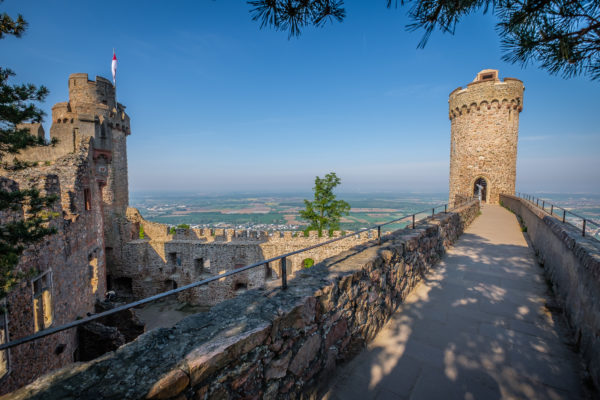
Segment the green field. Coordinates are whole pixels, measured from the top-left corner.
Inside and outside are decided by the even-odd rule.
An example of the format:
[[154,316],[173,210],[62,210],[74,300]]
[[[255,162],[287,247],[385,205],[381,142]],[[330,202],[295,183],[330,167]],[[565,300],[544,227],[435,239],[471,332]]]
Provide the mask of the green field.
[[[304,208],[303,198],[311,198],[310,194],[296,194],[264,196],[253,194],[213,195],[169,194],[133,194],[132,205],[139,209],[145,219],[170,225],[184,224],[217,227],[232,227],[241,226],[251,229],[281,230],[294,229],[302,230],[306,225],[298,215],[298,210]],[[404,195],[376,194],[372,196],[365,194],[344,194],[337,197],[348,201],[353,209],[366,209],[359,212],[351,212],[340,225],[341,230],[354,231],[385,222],[422,210],[428,210],[435,205],[443,204],[447,195]],[[383,227],[384,231],[399,229],[409,223],[405,221]],[[250,212],[237,213],[244,209],[257,207],[268,210],[266,213]],[[285,220],[285,215],[295,215],[295,221],[301,223],[291,224]]]

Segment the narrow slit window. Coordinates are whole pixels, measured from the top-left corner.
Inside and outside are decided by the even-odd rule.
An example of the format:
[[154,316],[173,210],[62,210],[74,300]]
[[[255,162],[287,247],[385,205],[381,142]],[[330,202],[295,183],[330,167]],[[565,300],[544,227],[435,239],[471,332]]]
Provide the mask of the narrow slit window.
[[91,195],[90,190],[89,188],[85,188],[84,191],[85,210],[87,210],[87,211],[91,210]]

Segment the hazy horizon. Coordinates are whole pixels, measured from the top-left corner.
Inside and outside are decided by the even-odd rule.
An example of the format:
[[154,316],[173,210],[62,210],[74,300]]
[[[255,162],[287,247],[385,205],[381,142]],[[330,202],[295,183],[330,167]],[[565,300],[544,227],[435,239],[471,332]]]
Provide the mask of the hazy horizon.
[[[277,191],[273,190],[255,191],[234,190],[226,191],[209,191],[187,190],[165,190],[158,189],[154,190],[142,190],[130,191],[130,197],[134,196],[151,195],[161,195],[165,196],[170,195],[177,196],[181,195],[192,196],[212,196],[235,195],[262,195],[266,196],[275,195],[296,195],[300,196],[312,195],[312,190],[287,190]],[[392,196],[413,195],[440,195],[449,196],[448,190],[444,191],[387,191],[383,190],[365,191],[357,191],[337,190],[333,192],[340,195],[346,194],[353,195],[388,195]],[[563,192],[541,191],[522,192],[529,194],[583,195],[600,196],[600,192]]]

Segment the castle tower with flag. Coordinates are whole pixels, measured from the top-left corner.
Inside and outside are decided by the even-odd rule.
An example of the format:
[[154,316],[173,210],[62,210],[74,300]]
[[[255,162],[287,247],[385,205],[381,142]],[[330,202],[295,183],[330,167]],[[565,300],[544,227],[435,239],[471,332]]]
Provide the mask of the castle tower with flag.
[[[117,102],[114,83],[102,77],[96,77],[95,81],[89,79],[86,73],[76,73],[69,76],[69,101],[56,104],[52,110],[53,124],[51,128],[51,137],[57,137],[62,144],[73,142],[78,135],[93,136],[93,160],[102,194],[102,205],[104,216],[104,225],[107,268],[110,272],[112,265],[119,265],[123,244],[123,237],[129,235],[126,214],[128,203],[128,183],[127,138],[130,134],[130,119],[125,110],[125,106]],[[116,56],[113,55],[112,67],[113,79],[116,75]]]

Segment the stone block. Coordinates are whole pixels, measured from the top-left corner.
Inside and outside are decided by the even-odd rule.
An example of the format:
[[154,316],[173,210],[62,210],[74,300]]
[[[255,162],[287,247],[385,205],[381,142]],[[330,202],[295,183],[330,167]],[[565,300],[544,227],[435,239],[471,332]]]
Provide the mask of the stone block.
[[155,383],[147,394],[146,399],[159,400],[168,399],[176,396],[182,392],[188,385],[190,381],[188,375],[180,369],[176,369],[169,372]]
[[289,371],[297,376],[301,376],[304,372],[304,369],[308,367],[310,363],[314,360],[319,350],[322,341],[320,335],[316,334],[307,339],[302,345],[292,360],[289,366]]

